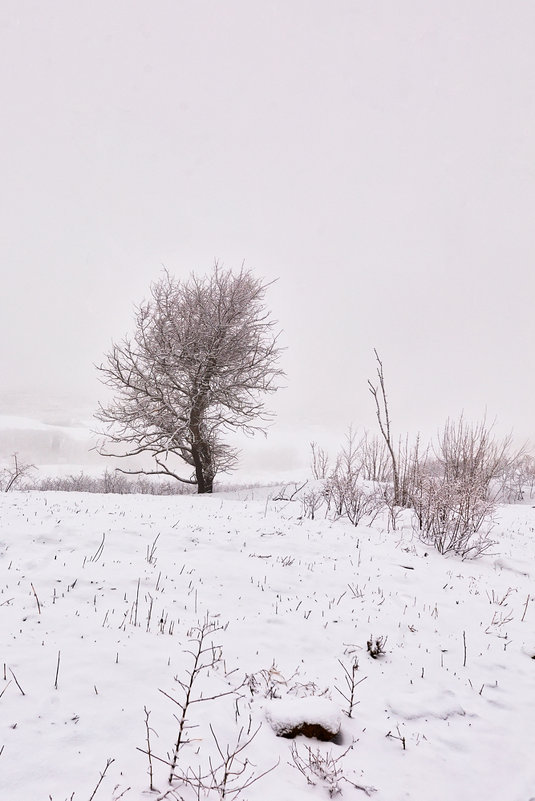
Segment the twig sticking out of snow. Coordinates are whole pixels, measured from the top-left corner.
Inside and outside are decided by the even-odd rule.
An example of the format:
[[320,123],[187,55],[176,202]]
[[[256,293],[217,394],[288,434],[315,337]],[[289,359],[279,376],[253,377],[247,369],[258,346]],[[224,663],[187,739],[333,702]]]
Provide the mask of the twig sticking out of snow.
[[102,540],[97,550],[93,556],[90,561],[95,563],[99,559],[103,552],[105,543],[105,533],[103,533]]
[[38,611],[39,614],[41,614],[41,606],[35,589],[33,583],[31,583],[31,587],[35,598],[36,600]]
[[55,680],[54,686],[57,691],[58,688],[58,680],[60,667],[61,651],[58,651],[57,665],[56,669]]
[[91,796],[90,795],[89,801],[92,801],[96,794],[106,774],[106,773],[110,766],[115,760],[112,758],[108,758],[105,767],[103,771],[100,775],[100,777]]
[[355,688],[367,678],[366,676],[356,682],[356,673],[359,666],[358,659],[354,657],[351,667],[351,671],[348,670],[341,660],[338,661],[344,672],[344,680],[346,681],[348,696],[336,686],[336,689],[348,703],[348,708],[345,713],[349,719],[352,717],[354,706],[360,702],[355,700]]
[[524,611],[521,620],[521,622],[524,622],[525,617],[528,606],[530,599],[530,594],[528,594],[525,604]]
[[386,735],[386,737],[389,738],[398,739],[402,744],[403,751],[404,750],[406,750],[406,738],[400,733],[399,724],[396,728],[396,729],[398,733],[397,735],[392,734],[390,730]]
[[144,705],[147,748],[148,761],[149,765],[148,771],[150,780],[149,788],[151,792],[155,790],[153,783],[153,774],[152,753],[150,739],[150,732],[154,731],[149,725],[149,720],[151,712]]
[[25,693],[18,681],[14,673],[10,667],[9,670],[16,684],[20,691],[23,696],[25,695]]

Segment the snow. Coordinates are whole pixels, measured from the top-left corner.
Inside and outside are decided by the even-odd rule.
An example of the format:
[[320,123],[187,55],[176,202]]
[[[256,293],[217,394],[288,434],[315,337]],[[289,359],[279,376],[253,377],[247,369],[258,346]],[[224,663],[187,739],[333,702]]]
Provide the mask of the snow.
[[[291,747],[306,755],[305,745],[336,760],[351,783],[342,783],[343,798],[365,798],[363,787],[378,801],[449,801],[453,798],[524,801],[535,798],[535,591],[535,509],[529,506],[503,506],[493,537],[499,542],[492,553],[472,562],[439,555],[415,537],[407,517],[394,533],[377,519],[372,527],[303,519],[300,502],[274,502],[274,490],[253,489],[241,493],[207,496],[104,496],[75,493],[11,493],[0,496],[0,800],[88,801],[111,758],[93,801],[139,801],[144,798],[197,798],[191,786],[169,793],[167,762],[177,739],[181,685],[192,666],[197,627],[209,620],[207,666],[195,683],[188,718],[190,742],[179,752],[179,770],[207,770],[225,754],[249,741],[237,758],[247,762],[244,775],[260,777],[240,795],[250,801],[272,798],[281,801],[329,798],[328,782],[317,778],[313,787],[293,764]],[[343,713],[337,742],[279,738],[268,723],[302,715],[301,704]],[[348,718],[346,673],[357,658],[354,714]],[[155,793],[149,790],[145,708],[149,719]],[[373,660],[366,651],[367,640],[386,637],[385,656]],[[219,798],[216,789],[200,797]]]

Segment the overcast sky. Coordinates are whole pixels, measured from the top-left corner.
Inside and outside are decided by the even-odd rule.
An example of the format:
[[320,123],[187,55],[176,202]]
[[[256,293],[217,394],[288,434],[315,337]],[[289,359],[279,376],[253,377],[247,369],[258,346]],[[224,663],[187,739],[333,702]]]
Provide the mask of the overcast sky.
[[216,257],[226,267],[248,266],[268,280],[278,278],[267,299],[283,330],[288,388],[276,397],[279,425],[374,426],[373,403],[365,384],[374,371],[373,346],[383,356],[395,429],[434,431],[449,414],[478,418],[484,412],[521,436],[534,436],[535,356],[535,3],[516,0],[216,0],[90,0],[2,0],[0,7],[0,76],[2,111],[0,134],[1,217],[0,403],[2,412],[42,414],[59,403],[69,416],[89,415],[101,391],[94,368],[111,342],[132,329],[133,304],[142,300],[164,265],[178,278],[210,270]]

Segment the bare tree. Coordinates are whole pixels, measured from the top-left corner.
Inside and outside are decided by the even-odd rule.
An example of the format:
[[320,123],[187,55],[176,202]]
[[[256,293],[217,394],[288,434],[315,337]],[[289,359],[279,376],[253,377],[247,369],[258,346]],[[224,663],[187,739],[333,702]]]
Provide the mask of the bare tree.
[[12,455],[13,462],[11,466],[0,470],[0,487],[4,492],[8,492],[18,486],[20,489],[20,484],[35,470],[35,466],[30,464],[19,462],[18,455],[15,451]]
[[374,349],[376,360],[378,365],[376,370],[379,384],[375,385],[368,379],[368,384],[369,390],[374,399],[376,408],[376,414],[380,431],[390,455],[392,470],[393,491],[394,497],[394,503],[399,506],[403,505],[400,489],[398,462],[391,432],[389,410],[384,377],[383,364],[376,349]]
[[[125,338],[107,354],[106,362],[98,368],[102,382],[115,392],[115,399],[107,405],[101,405],[96,416],[105,426],[105,441],[100,448],[102,455],[127,457],[148,453],[153,457],[153,470],[122,470],[127,473],[165,474],[185,483],[197,485],[198,493],[212,492],[215,474],[232,469],[237,459],[237,451],[221,439],[224,431],[241,430],[249,434],[263,430],[271,416],[265,409],[262,395],[277,391],[283,372],[277,366],[281,350],[273,321],[264,303],[267,284],[243,268],[237,274],[221,269],[216,263],[212,273],[204,278],[193,275],[186,281],[176,281],[167,272],[151,286],[151,298],[137,307],[133,339]],[[188,477],[179,476],[175,463],[177,457],[194,469]]]

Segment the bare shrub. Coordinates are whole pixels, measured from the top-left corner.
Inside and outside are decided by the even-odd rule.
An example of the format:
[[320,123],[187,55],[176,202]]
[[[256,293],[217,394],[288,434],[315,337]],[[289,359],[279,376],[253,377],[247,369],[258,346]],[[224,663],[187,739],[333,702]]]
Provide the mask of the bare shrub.
[[512,452],[512,437],[508,436],[500,440],[495,439],[492,430],[493,426],[488,426],[485,419],[475,424],[467,423],[462,416],[457,420],[447,420],[440,435],[435,453],[437,459],[442,468],[442,476],[448,484],[458,484],[469,485],[486,497],[489,493],[494,479],[499,479],[503,472],[517,460],[521,452]]
[[311,489],[302,496],[301,500],[303,512],[303,517],[314,520],[317,513],[326,502],[326,495],[324,487],[317,487]]
[[[250,735],[245,736],[243,728],[239,732],[235,741],[231,744],[221,744],[213,727],[209,724],[210,731],[216,747],[218,759],[208,758],[208,767],[203,770],[200,765],[196,771],[190,767],[185,771],[179,771],[178,777],[182,785],[190,787],[194,792],[197,799],[201,798],[236,799],[246,789],[257,782],[277,767],[279,762],[259,774],[255,772],[255,767],[243,753],[252,742],[260,730],[261,725]],[[182,795],[173,793],[173,797],[182,801]]]
[[345,443],[337,457],[335,467],[326,482],[325,487],[328,502],[329,512],[332,508],[335,516],[342,517],[345,513],[346,501],[357,488],[361,471],[361,466],[355,432],[350,426],[346,435]]
[[[160,689],[161,693],[178,707],[178,712],[175,716],[178,726],[176,741],[171,752],[164,758],[156,755],[151,746],[150,733],[155,731],[148,725],[149,715],[145,706],[146,747],[136,749],[148,756],[150,791],[154,790],[153,775],[153,760],[166,765],[170,770],[168,777],[169,789],[158,797],[183,801],[182,788],[189,788],[198,800],[202,797],[223,799],[236,798],[246,789],[276,768],[279,762],[260,774],[244,753],[260,731],[261,724],[251,734],[251,718],[250,714],[247,730],[242,726],[231,743],[223,742],[210,722],[208,727],[215,746],[215,754],[202,739],[189,737],[191,730],[198,727],[190,721],[193,706],[199,704],[212,704],[224,698],[233,698],[235,707],[235,719],[237,724],[239,715],[238,702],[243,697],[239,692],[248,680],[237,686],[207,694],[198,686],[202,677],[206,678],[224,663],[222,646],[213,642],[213,636],[227,629],[207,614],[203,622],[192,628],[188,633],[189,648],[184,653],[189,656],[190,665],[183,670],[182,678],[174,676],[179,689],[174,696]],[[191,764],[191,753],[187,760],[182,758],[184,750],[194,742],[202,742],[207,755],[195,770]],[[198,748],[195,753],[199,755],[202,749]]]
[[393,531],[397,531],[397,524],[403,510],[401,506],[397,505],[392,483],[386,481],[385,483],[376,485],[375,499],[376,497],[374,520],[381,512],[386,511],[387,515],[387,531],[391,527]]
[[[177,737],[172,753],[170,764],[171,769],[168,781],[172,783],[174,779],[179,755],[183,747],[191,741],[188,735],[190,709],[193,704],[213,700],[202,696],[202,694],[194,695],[194,687],[200,675],[214,668],[222,659],[222,651],[220,645],[215,645],[210,638],[224,628],[207,615],[203,623],[192,629],[189,634],[189,642],[192,647],[185,652],[192,658],[192,665],[185,670],[184,680],[175,677],[181,691],[179,698],[173,697],[161,690],[160,691],[176,704],[180,710],[177,718],[179,725]],[[222,697],[225,693],[219,693],[217,697]]]
[[384,440],[376,435],[372,435],[366,430],[359,444],[359,447],[363,478],[369,481],[378,482],[392,481],[392,468],[389,451]]
[[388,524],[395,532],[400,517],[405,509],[413,506],[415,494],[422,475],[426,473],[428,462],[428,447],[422,452],[420,446],[420,440],[418,436],[414,445],[410,444],[407,436],[405,441],[399,440],[397,451],[397,462],[399,471],[398,490],[397,497],[392,482],[388,481],[377,485],[377,510],[383,505],[388,513]]
[[319,748],[314,749],[306,744],[301,748],[294,742],[291,748],[291,756],[292,762],[287,763],[292,767],[296,768],[305,778],[309,786],[319,785],[325,788],[331,798],[341,794],[344,781],[353,787],[362,791],[368,796],[375,792],[375,788],[357,784],[344,775],[344,767],[342,761],[348,753],[353,748],[353,744],[338,756],[334,757],[332,751],[323,751]]
[[503,477],[519,459],[519,453],[511,452],[511,437],[495,441],[491,428],[483,421],[475,425],[466,423],[462,417],[458,421],[447,420],[433,449],[435,458],[429,457],[429,448],[422,452],[418,440],[411,450],[407,445],[399,451],[398,464],[403,466],[399,482],[399,494],[414,511],[418,533],[423,541],[434,546],[441,554],[454,553],[464,558],[480,556],[494,544],[490,536],[497,499],[503,492]]
[[345,516],[356,527],[365,517],[377,514],[382,506],[382,496],[376,492],[374,488],[370,488],[357,484],[353,485],[338,481],[335,479],[331,487],[335,487],[339,506],[335,513],[335,517]]
[[279,699],[285,695],[292,695],[300,698],[315,695],[324,696],[329,690],[326,688],[322,690],[313,682],[303,682],[296,680],[299,674],[297,669],[288,679],[280,673],[274,662],[269,669],[264,669],[252,674],[247,674],[244,681],[244,685],[249,689],[252,697],[259,695],[270,700],[275,699]]
[[327,478],[329,466],[329,457],[326,451],[314,441],[310,443],[311,451],[311,467],[313,478],[316,480],[323,480]]
[[194,491],[191,487],[174,482],[150,479],[142,476],[130,477],[107,469],[102,476],[93,476],[83,472],[62,476],[45,477],[26,484],[24,488],[40,491],[79,492],[105,494],[137,494],[164,495],[187,494]]
[[435,460],[429,460],[416,471],[411,491],[411,505],[414,509],[419,535],[423,541],[434,546],[441,554],[454,553],[464,558],[474,558],[486,552],[494,543],[490,536],[499,492],[500,478],[518,459],[518,455],[511,452],[511,436],[496,441],[492,434],[492,427],[487,426],[485,420],[476,424],[468,424],[462,417],[456,421],[448,420],[439,436],[435,451]]
[[422,448],[419,435],[412,445],[407,436],[404,441],[400,440],[398,447],[399,485],[399,494],[400,506],[405,507],[411,507],[414,490],[418,483],[421,475],[427,473],[427,469],[429,454],[429,447]]
[[495,502],[486,496],[486,486],[467,479],[447,479],[443,477],[423,476],[413,496],[413,505],[421,540],[432,545],[442,554],[454,553],[464,558],[480,556],[494,544],[490,536],[495,508]]
[[281,698],[282,693],[287,691],[289,681],[295,677],[296,673],[288,680],[282,675],[273,661],[273,663],[269,669],[264,669],[252,674],[247,674],[244,681],[244,685],[249,689],[252,697],[258,694],[265,698],[272,699]]
[[364,517],[372,513],[376,507],[377,497],[373,487],[366,486],[362,478],[361,441],[357,442],[355,432],[350,428],[346,436],[346,442],[338,456],[334,470],[327,480],[325,486],[328,509],[335,517],[347,517],[356,527]]
[[344,500],[344,510],[347,517],[354,526],[358,525],[362,519],[371,514],[375,511],[377,502],[377,494],[364,487],[354,486],[349,494],[348,492]]
[[[421,449],[419,438],[412,447],[407,438],[395,447],[392,434],[388,399],[386,391],[383,364],[375,349],[377,383],[368,380],[368,388],[375,401],[376,414],[383,443],[382,452],[375,443],[371,456],[367,441],[361,441],[359,448],[366,455],[359,465],[366,464],[365,475],[373,474],[378,487],[377,495],[388,510],[389,522],[395,530],[401,507],[414,509],[421,539],[435,546],[442,553],[454,552],[464,557],[482,555],[493,543],[489,536],[497,498],[521,500],[528,488],[531,496],[535,483],[535,460],[526,459],[523,450],[513,452],[511,436],[498,440],[485,419],[476,424],[469,424],[461,416],[457,421],[447,420],[434,449],[434,460],[429,457],[429,448]],[[333,496],[338,502],[338,512],[342,511],[344,494],[334,482]],[[370,461],[373,469],[378,462],[386,480],[377,482],[375,470],[370,471]],[[386,460],[390,462],[390,471],[386,470]]]
[[499,480],[499,497],[501,501],[508,503],[521,502],[525,500],[531,500],[535,495],[535,457],[527,453],[520,453],[518,457],[503,467],[503,471]]
[[106,494],[126,494],[130,490],[128,477],[119,472],[106,469],[102,479],[102,492]]
[[[367,516],[375,518],[382,508],[387,508],[390,522],[395,530],[397,519],[402,509],[410,504],[412,487],[421,468],[423,459],[418,438],[414,446],[409,446],[408,440],[400,441],[395,451],[398,481],[397,495],[394,487],[392,469],[389,452],[384,442],[366,432],[358,439],[354,430],[350,427],[346,436],[345,442],[337,457],[334,469],[325,481],[323,492],[328,514],[335,518],[346,517],[356,526]],[[312,517],[321,506],[321,497],[317,495],[303,499],[304,507],[304,515]]]

